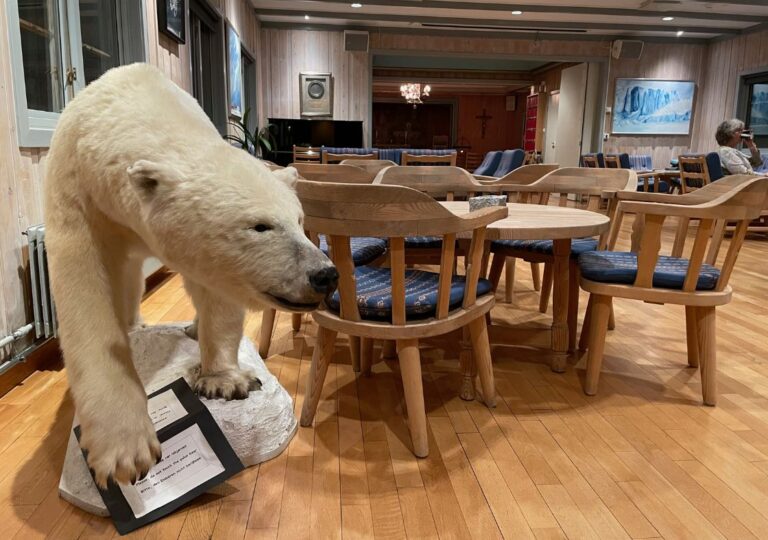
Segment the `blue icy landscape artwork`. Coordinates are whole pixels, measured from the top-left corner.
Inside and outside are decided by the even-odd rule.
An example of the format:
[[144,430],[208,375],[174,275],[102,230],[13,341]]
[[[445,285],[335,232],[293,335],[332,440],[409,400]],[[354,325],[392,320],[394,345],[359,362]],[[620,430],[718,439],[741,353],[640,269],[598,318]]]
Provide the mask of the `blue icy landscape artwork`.
[[228,26],[228,65],[229,97],[230,115],[240,117],[242,117],[243,113],[242,78],[242,63],[240,43],[239,37],[234,28]]
[[768,84],[753,84],[753,94],[751,99],[750,126],[756,135],[768,135]]
[[689,135],[692,115],[695,84],[689,81],[673,81],[630,79],[617,79],[616,84],[613,114],[613,134],[677,135]]

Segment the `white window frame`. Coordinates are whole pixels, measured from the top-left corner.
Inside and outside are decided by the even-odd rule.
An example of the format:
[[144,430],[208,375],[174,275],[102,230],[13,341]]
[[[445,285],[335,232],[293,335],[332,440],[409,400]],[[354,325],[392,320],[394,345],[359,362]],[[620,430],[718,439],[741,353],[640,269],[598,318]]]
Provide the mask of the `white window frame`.
[[[47,148],[49,144],[61,113],[29,109],[27,103],[18,4],[17,0],[6,0],[6,9],[9,33],[12,77],[18,141],[19,146],[23,148]],[[61,60],[61,75],[65,80],[67,71],[73,68],[78,75],[71,85],[62,79],[65,105],[84,88],[84,69],[78,0],[56,0],[58,4]],[[131,25],[131,18],[126,16],[128,4],[137,0],[118,0],[118,33],[121,37],[120,48],[123,54],[124,39],[132,39],[139,34],[142,50],[138,55],[140,60],[146,61],[148,48],[146,7],[144,2],[140,2],[141,15],[140,20],[141,28],[126,28],[122,25]]]

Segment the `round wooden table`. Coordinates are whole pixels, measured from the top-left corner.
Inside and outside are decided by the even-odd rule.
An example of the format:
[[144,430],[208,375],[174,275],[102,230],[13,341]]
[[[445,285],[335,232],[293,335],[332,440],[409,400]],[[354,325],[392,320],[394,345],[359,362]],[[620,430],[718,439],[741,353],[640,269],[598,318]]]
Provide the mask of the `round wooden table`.
[[[550,338],[552,350],[555,354],[551,368],[557,372],[564,372],[569,346],[573,339],[569,337],[568,316],[569,292],[577,294],[579,285],[576,279],[570,279],[569,265],[572,239],[600,235],[608,231],[611,222],[607,216],[594,212],[569,207],[508,203],[509,216],[487,226],[486,241],[503,239],[514,240],[553,240],[554,263],[553,268],[553,319]],[[492,343],[519,343],[520,334],[507,327],[491,326],[488,333]],[[465,378],[462,390],[462,399],[474,399],[474,364],[470,357],[462,362]],[[440,203],[454,214],[461,215],[469,213],[469,203],[465,201],[452,201]],[[575,329],[571,327],[570,332],[575,336]],[[532,330],[525,330],[529,335]]]

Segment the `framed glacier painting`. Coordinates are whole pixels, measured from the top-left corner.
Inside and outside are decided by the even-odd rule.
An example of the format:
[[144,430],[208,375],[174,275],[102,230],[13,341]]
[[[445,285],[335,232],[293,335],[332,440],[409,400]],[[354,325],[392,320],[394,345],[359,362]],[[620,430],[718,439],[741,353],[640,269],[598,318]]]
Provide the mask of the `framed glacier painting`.
[[692,81],[617,78],[615,88],[612,133],[631,135],[690,135],[696,84]]
[[229,115],[240,118],[243,116],[242,76],[242,67],[241,46],[239,37],[236,31],[231,25],[227,24],[227,48],[229,103]]

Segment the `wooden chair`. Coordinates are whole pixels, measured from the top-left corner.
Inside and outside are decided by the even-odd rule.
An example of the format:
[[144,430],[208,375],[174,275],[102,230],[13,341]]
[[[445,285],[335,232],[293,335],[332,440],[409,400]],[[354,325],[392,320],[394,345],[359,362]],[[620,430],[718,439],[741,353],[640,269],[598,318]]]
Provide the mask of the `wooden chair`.
[[[373,182],[374,184],[395,185],[410,187],[428,195],[434,199],[452,201],[457,195],[461,196],[470,197],[479,192],[494,192],[495,190],[482,185],[474,179],[472,175],[465,170],[457,167],[431,166],[401,166],[388,168],[379,172]],[[439,236],[425,235],[407,236],[405,240],[406,256],[408,264],[438,264],[440,260],[442,244],[442,240]]]
[[537,152],[535,151],[526,151],[523,165],[532,165],[537,164],[538,157],[537,156]]
[[[495,403],[494,379],[485,316],[495,303],[488,282],[479,279],[486,225],[507,216],[507,208],[487,208],[459,217],[422,192],[399,186],[322,184],[300,181],[296,188],[305,212],[305,226],[311,231],[326,234],[331,240],[333,260],[340,274],[338,291],[328,299],[328,307],[314,312],[313,316],[318,325],[318,335],[308,376],[300,424],[309,427],[314,418],[328,366],[333,356],[335,337],[339,331],[364,340],[396,340],[414,455],[426,457],[429,451],[419,348],[419,339],[446,334],[468,326],[485,403],[491,408]],[[438,273],[406,270],[404,237],[415,234],[441,235],[444,247]],[[376,269],[365,267],[354,268],[350,251],[350,236],[366,236],[375,234],[389,237],[391,267]],[[453,253],[457,233],[472,231],[472,249],[466,276],[460,278],[453,275]],[[363,359],[363,371],[369,371],[371,359],[367,354]]]
[[401,165],[405,166],[410,165],[447,165],[452,167],[456,167],[456,162],[457,156],[456,152],[444,156],[438,155],[415,155],[411,154],[407,151],[403,151],[401,155]]
[[475,152],[467,152],[466,162],[465,167],[468,170],[474,170],[478,168],[481,164],[483,160],[483,155]]
[[317,147],[295,146],[294,144],[293,149],[293,162],[296,163],[304,162],[313,163],[320,163],[321,157],[321,149]]
[[711,181],[705,155],[698,156],[678,156],[680,176],[680,181],[679,188],[681,193],[684,194],[704,186],[708,185]]
[[582,155],[582,161],[583,167],[588,168],[601,168],[598,159],[596,155]]
[[[625,196],[619,201],[607,251],[592,252],[580,256],[581,288],[591,294],[582,337],[588,330],[588,349],[585,391],[589,396],[596,393],[603,358],[607,321],[614,297],[638,300],[658,304],[670,303],[685,306],[689,366],[700,368],[704,405],[715,405],[717,400],[716,371],[716,307],[731,301],[732,290],[728,283],[750,221],[768,207],[768,178],[741,176],[716,189],[680,203],[687,195],[677,196],[643,193]],[[688,258],[660,256],[662,226],[667,217],[678,217],[687,223],[698,219],[696,237]],[[625,214],[635,214],[631,252],[612,252]],[[716,267],[726,221],[736,222],[736,227],[720,268]]]
[[[602,199],[609,196],[608,215],[612,214],[615,207],[615,192],[627,190],[635,191],[637,180],[636,172],[628,169],[561,168],[548,174],[536,182],[528,185],[508,186],[516,192],[516,202],[549,204],[551,194],[557,194],[559,206],[567,206],[569,194],[587,200],[587,210],[599,212]],[[506,278],[507,300],[511,301],[511,292],[514,282],[515,262],[517,258],[536,263],[544,263],[544,278],[541,286],[540,311],[546,313],[554,277],[554,259],[553,242],[549,240],[535,241],[500,240],[491,243],[491,251],[494,255],[489,277],[496,290],[505,264],[507,269]],[[608,240],[607,233],[597,239],[591,238],[573,239],[571,247],[570,284],[568,305],[569,349],[575,349],[578,306],[578,269],[575,258],[581,253],[604,248]]]
[[368,159],[356,159],[354,160],[345,160],[340,163],[342,165],[352,165],[361,168],[374,175],[383,169],[393,166],[398,166],[395,162],[390,160]]
[[604,159],[604,164],[605,168],[609,168],[618,169],[622,168],[621,165],[620,159],[618,155],[614,155],[606,154],[603,159]]
[[331,164],[309,163],[295,163],[291,164],[296,168],[302,178],[313,181],[322,182],[351,183],[360,183],[369,184],[373,182],[375,174],[360,167],[347,164]]
[[361,160],[378,160],[379,153],[377,150],[367,154],[356,154],[344,153],[340,154],[330,153],[326,151],[322,152],[322,163],[327,164],[337,164],[344,161]]
[[[510,195],[514,193],[514,186],[520,185],[529,185],[539,180],[545,175],[558,169],[560,165],[554,164],[533,164],[531,165],[524,165],[512,171],[503,177],[499,178],[474,175],[475,179],[488,187],[493,187],[497,189],[496,193]],[[530,263],[533,285],[535,291],[541,291],[541,274],[540,263],[532,262]],[[513,283],[507,281],[507,287],[505,291],[505,296],[508,303],[512,303]],[[513,186],[511,189],[506,189],[506,186]]]

